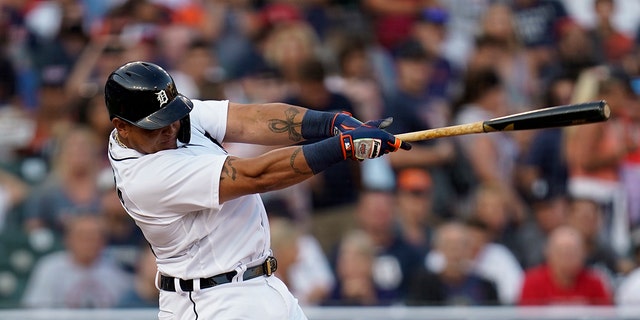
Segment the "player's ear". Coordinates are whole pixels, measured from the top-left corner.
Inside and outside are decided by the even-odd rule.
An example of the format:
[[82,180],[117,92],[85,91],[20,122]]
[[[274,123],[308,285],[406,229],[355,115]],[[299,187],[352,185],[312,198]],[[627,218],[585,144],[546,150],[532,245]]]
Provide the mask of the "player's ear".
[[119,134],[125,136],[128,131],[129,123],[128,123],[125,121],[116,117],[111,120],[113,125],[117,129],[118,133]]

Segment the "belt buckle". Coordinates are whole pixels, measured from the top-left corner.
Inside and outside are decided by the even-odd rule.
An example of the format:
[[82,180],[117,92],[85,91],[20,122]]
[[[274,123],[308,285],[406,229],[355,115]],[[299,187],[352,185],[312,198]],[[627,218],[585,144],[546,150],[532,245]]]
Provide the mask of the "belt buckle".
[[265,261],[263,264],[263,271],[266,276],[271,276],[277,269],[277,261],[275,257],[269,256]]

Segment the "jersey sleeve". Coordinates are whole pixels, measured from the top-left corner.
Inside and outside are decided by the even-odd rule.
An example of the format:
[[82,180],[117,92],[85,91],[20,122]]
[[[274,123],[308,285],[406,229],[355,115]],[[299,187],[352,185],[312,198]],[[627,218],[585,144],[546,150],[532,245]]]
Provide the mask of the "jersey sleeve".
[[191,113],[191,118],[192,126],[204,133],[208,133],[213,138],[220,142],[224,140],[226,130],[229,101],[227,100],[209,100],[203,101],[193,99],[194,107]]

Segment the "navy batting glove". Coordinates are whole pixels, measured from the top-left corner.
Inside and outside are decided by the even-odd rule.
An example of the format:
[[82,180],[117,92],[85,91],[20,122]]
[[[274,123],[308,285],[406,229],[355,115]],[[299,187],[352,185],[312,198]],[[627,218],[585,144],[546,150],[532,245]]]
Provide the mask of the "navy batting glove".
[[335,115],[332,121],[331,128],[333,137],[348,131],[353,130],[363,125],[361,121],[353,117],[350,113],[346,112],[340,112]]
[[380,129],[390,125],[393,119],[391,118],[377,120],[369,121],[354,129],[340,134],[343,150],[343,154],[345,158],[351,158],[355,160],[361,160],[375,158],[391,152],[395,152],[399,149],[410,150],[412,145],[402,141],[386,131]]

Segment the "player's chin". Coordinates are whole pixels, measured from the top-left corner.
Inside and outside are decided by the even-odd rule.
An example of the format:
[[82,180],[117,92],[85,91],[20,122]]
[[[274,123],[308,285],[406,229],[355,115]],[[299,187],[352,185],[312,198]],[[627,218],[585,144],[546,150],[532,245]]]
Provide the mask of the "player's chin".
[[174,149],[177,148],[177,139],[169,139],[171,140],[161,141],[157,146],[158,151],[170,149]]
[[144,154],[152,154],[160,151],[177,148],[177,140],[172,140],[174,141],[159,141],[153,144],[148,146],[145,148],[141,148]]

